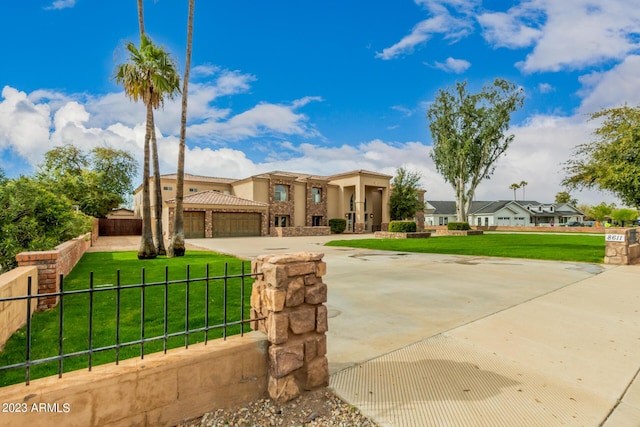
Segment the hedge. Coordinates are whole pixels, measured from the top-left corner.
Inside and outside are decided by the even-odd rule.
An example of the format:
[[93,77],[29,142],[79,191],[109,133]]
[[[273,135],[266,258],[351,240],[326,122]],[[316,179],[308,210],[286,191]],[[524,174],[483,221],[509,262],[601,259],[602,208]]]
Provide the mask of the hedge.
[[417,227],[415,221],[392,221],[389,223],[388,230],[390,232],[417,232]]
[[449,222],[447,225],[447,229],[450,230],[471,230],[471,228],[468,222]]
[[340,234],[345,231],[346,227],[346,220],[342,218],[331,218],[333,219],[329,219],[328,223],[332,234]]

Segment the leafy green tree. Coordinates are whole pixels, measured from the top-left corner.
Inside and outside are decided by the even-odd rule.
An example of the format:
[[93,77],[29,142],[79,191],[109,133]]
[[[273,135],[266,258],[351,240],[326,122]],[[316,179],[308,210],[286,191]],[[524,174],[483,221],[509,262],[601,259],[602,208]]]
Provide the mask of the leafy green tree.
[[469,209],[477,187],[482,180],[490,178],[494,171],[496,161],[507,150],[515,135],[505,135],[508,129],[512,113],[524,104],[524,95],[522,89],[517,88],[515,84],[502,79],[496,79],[492,85],[487,85],[478,93],[468,93],[466,82],[457,83],[455,88],[447,90],[440,90],[427,113],[433,144],[431,155],[437,170],[454,189],[456,202],[457,218],[458,222],[467,222]]
[[424,202],[420,200],[419,183],[421,177],[420,173],[409,171],[401,167],[397,170],[396,175],[393,179],[391,186],[392,186],[389,203],[391,220],[401,220],[413,218],[416,212],[424,210],[425,206]]
[[126,95],[135,101],[142,100],[146,107],[146,124],[144,148],[142,217],[143,221],[141,243],[138,253],[138,259],[156,258],[158,252],[154,244],[151,224],[150,191],[149,179],[150,173],[150,141],[154,131],[153,118],[153,109],[163,106],[166,97],[171,98],[178,92],[180,79],[175,61],[163,47],[156,46],[146,35],[141,35],[140,50],[131,42],[127,43],[126,48],[129,53],[128,61],[117,66],[115,72],[115,79],[118,84],[122,84]]
[[566,203],[575,206],[577,205],[577,199],[571,197],[570,193],[569,193],[565,191],[561,192],[558,192],[555,197],[555,203]]
[[612,213],[615,208],[615,204],[607,204],[603,202],[598,205],[591,207],[589,214],[597,221],[602,221],[610,218]]
[[582,203],[584,204],[578,204],[576,207],[578,211],[585,214],[585,220],[595,220],[594,216],[592,214],[592,209],[590,205],[586,204]]
[[188,85],[191,66],[193,27],[194,8],[195,0],[189,0],[187,32],[186,61],[183,82],[181,112],[181,120],[179,150],[178,155],[176,185],[176,202],[173,231],[169,248],[169,256],[184,256],[186,250],[184,236],[184,211],[183,207],[184,191],[184,165],[186,138],[187,110],[188,102]]
[[619,223],[624,226],[627,221],[629,222],[637,220],[639,216],[637,210],[633,209],[623,208],[615,209],[611,214],[611,218],[615,221]]
[[83,212],[87,215],[97,217],[105,217],[111,210],[120,206],[125,202],[126,198],[133,190],[133,180],[137,173],[137,165],[133,155],[123,150],[118,150],[108,147],[97,147],[86,153],[71,144],[52,149],[45,154],[44,162],[39,166],[37,177],[48,185],[54,192],[67,198]]
[[91,218],[79,212],[75,212],[72,202],[65,197],[53,191],[46,183],[30,177],[21,177],[13,180],[4,178],[0,179],[0,273],[16,267],[15,255],[23,251],[49,250],[61,243],[89,231],[91,227]]
[[573,157],[565,163],[565,171],[567,175],[563,181],[564,185],[570,188],[597,188],[609,191],[621,199],[624,204],[640,208],[640,107],[625,106],[602,110],[591,115],[590,120],[596,120],[601,121],[600,125],[594,132],[594,138],[592,142],[579,145],[575,148]]

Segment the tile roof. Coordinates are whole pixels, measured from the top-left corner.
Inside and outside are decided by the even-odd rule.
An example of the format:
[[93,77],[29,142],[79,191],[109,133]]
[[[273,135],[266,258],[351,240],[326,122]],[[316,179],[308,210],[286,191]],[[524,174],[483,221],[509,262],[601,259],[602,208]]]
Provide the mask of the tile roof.
[[[258,207],[267,207],[269,204],[250,200],[226,194],[213,190],[211,190],[190,194],[184,197],[183,202],[185,204],[214,205],[235,206]],[[175,204],[175,199],[171,199],[166,202],[170,204]]]
[[[196,175],[185,173],[184,175],[184,179],[190,181],[196,181],[216,183],[222,183],[226,184],[238,181],[238,179],[232,178],[227,178],[215,177]],[[177,179],[177,174],[167,174],[165,175],[161,175],[161,179]]]

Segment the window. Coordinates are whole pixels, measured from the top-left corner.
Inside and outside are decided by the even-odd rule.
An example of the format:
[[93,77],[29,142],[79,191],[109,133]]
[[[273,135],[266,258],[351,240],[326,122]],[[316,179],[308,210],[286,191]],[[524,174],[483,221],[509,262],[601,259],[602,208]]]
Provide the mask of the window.
[[171,186],[164,186],[163,189],[165,191],[172,191],[173,189],[173,187]]
[[322,226],[322,221],[323,217],[321,216],[312,216],[312,226],[316,227],[317,226]]
[[274,201],[287,201],[288,199],[288,186],[284,185],[277,185],[275,186],[274,197]]
[[288,216],[275,216],[274,225],[276,227],[287,227],[288,225]]
[[189,188],[189,192],[192,193],[198,192],[198,189],[196,188]]
[[322,199],[322,192],[321,188],[317,188],[315,187],[313,188],[312,189],[312,199],[313,203],[321,203]]
[[354,207],[354,195],[351,195],[349,209],[350,211],[354,211],[355,210]]

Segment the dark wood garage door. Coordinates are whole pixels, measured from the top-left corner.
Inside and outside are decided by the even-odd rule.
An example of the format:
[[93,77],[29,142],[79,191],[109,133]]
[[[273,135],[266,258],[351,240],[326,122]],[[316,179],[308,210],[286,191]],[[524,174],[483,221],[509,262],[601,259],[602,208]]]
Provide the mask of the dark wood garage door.
[[213,213],[213,237],[231,237],[254,236],[261,236],[261,213]]
[[205,212],[184,212],[184,230],[185,238],[205,238]]

